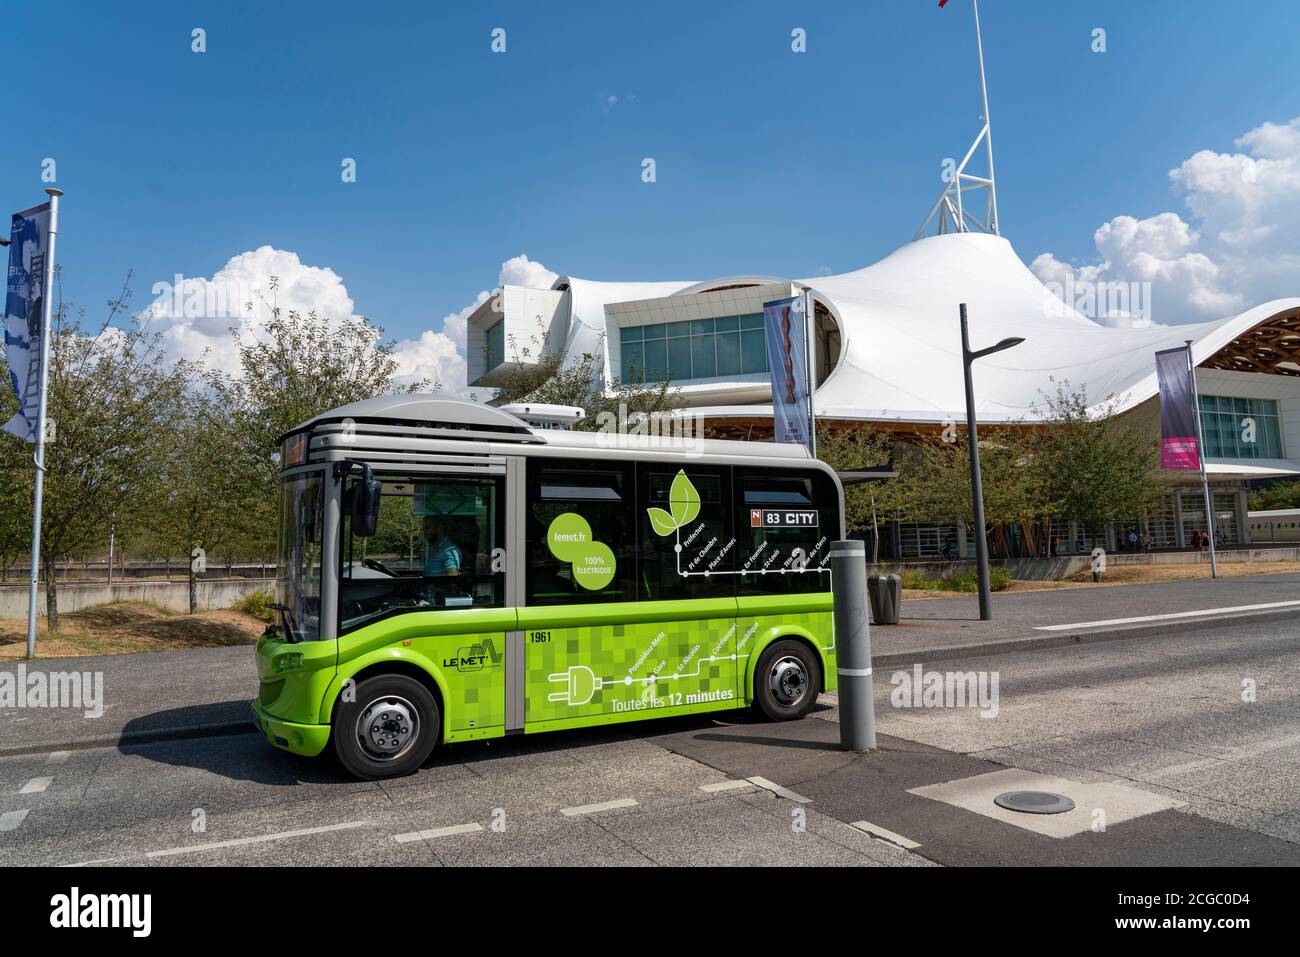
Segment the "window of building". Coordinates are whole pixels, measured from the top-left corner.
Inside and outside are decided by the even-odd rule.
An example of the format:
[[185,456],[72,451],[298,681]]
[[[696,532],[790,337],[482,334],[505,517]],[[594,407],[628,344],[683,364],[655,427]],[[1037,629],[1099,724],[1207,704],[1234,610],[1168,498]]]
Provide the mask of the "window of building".
[[[957,553],[958,531],[956,526],[925,523],[897,523],[899,552],[898,557],[902,559],[953,559],[959,557]],[[969,547],[972,555],[975,547],[972,539]]]
[[485,334],[486,346],[486,368],[490,370],[502,364],[505,360],[505,332],[504,317],[486,330]]
[[528,511],[525,529],[528,567],[526,577],[528,604],[542,605],[630,601],[635,599],[636,513],[632,465],[601,461],[553,459],[527,462],[527,490]]
[[767,373],[768,369],[762,313],[627,327],[620,329],[620,344],[622,360],[621,383],[627,384],[698,379]]
[[1264,459],[1284,457],[1281,435],[1281,427],[1276,401],[1272,400],[1201,395],[1200,400],[1201,420],[1206,456],[1212,458]]

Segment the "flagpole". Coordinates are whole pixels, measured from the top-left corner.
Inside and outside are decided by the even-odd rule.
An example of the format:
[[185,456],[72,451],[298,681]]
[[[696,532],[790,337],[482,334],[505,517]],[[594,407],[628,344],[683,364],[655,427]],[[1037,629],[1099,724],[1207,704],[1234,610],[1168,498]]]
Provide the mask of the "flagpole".
[[28,622],[26,658],[35,658],[36,630],[40,560],[40,544],[45,452],[45,436],[54,278],[55,274],[55,247],[58,224],[59,199],[64,192],[54,186],[45,189],[50,198],[48,241],[43,282],[42,321],[38,409],[36,425],[34,462],[35,466]]
[[1193,340],[1186,340],[1188,365],[1192,390],[1193,411],[1196,428],[1198,459],[1203,489],[1207,529],[1209,537],[1211,561],[1211,578],[1217,578],[1216,538],[1212,500],[1205,463],[1205,452],[1199,404],[1199,396],[1192,350]]
[[806,348],[805,353],[806,379],[806,392],[808,401],[809,433],[810,451],[813,458],[817,456],[816,422],[813,401],[815,374],[813,365],[815,358],[815,321],[813,296],[810,288],[805,286],[803,294],[804,299]]

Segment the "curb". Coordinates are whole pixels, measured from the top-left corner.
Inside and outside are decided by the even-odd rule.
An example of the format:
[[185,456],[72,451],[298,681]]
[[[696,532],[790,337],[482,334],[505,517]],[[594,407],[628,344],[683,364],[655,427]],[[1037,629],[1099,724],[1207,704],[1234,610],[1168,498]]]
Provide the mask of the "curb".
[[1046,633],[988,642],[952,645],[921,649],[911,652],[895,652],[873,655],[873,667],[890,667],[917,663],[996,655],[1118,640],[1166,636],[1218,627],[1300,619],[1300,607],[1282,610],[1196,618],[1115,628]]
[[120,748],[156,743],[242,734],[261,734],[249,719],[194,726],[180,726],[150,730],[123,732],[119,734],[68,742],[12,746],[0,746],[0,758],[58,751],[80,751],[101,748]]

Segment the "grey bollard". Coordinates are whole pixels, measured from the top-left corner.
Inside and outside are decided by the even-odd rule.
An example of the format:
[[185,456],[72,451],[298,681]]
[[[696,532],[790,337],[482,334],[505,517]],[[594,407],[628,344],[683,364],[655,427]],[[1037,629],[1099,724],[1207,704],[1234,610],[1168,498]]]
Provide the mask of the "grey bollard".
[[830,552],[833,601],[833,621],[837,659],[840,736],[842,749],[852,751],[868,751],[876,748],[868,604],[864,543],[856,540],[843,540],[832,543]]

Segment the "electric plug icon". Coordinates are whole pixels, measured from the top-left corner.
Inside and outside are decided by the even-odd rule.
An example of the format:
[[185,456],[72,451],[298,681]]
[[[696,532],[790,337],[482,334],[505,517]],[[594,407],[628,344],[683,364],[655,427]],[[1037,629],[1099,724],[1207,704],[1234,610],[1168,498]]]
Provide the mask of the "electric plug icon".
[[558,703],[566,703],[572,706],[584,705],[590,702],[595,693],[602,685],[601,680],[597,678],[591,669],[583,665],[573,665],[565,672],[549,675],[548,680],[553,684],[562,683],[564,688],[548,693],[548,701]]

